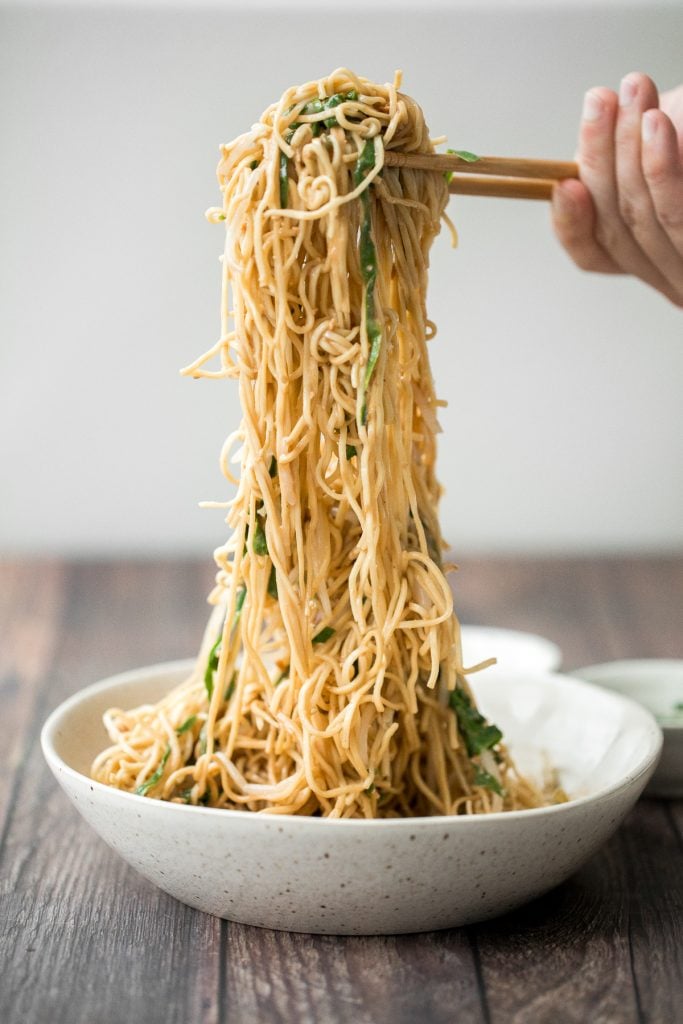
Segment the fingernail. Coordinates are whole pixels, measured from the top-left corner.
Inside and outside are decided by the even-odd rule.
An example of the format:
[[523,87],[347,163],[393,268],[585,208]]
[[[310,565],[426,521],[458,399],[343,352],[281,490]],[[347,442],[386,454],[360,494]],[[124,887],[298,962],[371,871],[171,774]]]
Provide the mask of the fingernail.
[[620,106],[625,107],[631,104],[635,97],[637,92],[637,82],[630,75],[621,80],[619,96]]
[[603,104],[599,95],[590,89],[585,95],[583,107],[583,120],[590,122],[597,121],[601,116],[603,109]]
[[658,126],[658,120],[655,111],[646,111],[643,115],[641,123],[641,133],[643,142],[648,143],[652,141],[656,134]]

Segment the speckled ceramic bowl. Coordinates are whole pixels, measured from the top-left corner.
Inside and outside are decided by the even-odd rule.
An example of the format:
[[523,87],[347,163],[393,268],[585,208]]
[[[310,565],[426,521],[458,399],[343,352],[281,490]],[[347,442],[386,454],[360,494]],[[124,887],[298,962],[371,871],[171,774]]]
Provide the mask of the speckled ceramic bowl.
[[470,817],[441,817],[370,821],[271,816],[170,804],[118,791],[92,781],[87,774],[94,755],[108,743],[100,716],[109,705],[128,706],[157,699],[188,674],[191,662],[143,668],[90,686],[61,705],[47,720],[41,736],[44,754],[60,785],[89,824],[135,869],[179,900],[208,913],[257,926],[307,932],[339,934],[405,933],[457,926],[501,914],[559,884],[588,859],[615,830],[646,784],[660,752],[661,733],[650,713],[632,701],[580,681],[556,675],[472,677],[477,699],[487,715],[500,725],[522,769],[535,773],[545,757],[556,767],[572,802],[535,810]]

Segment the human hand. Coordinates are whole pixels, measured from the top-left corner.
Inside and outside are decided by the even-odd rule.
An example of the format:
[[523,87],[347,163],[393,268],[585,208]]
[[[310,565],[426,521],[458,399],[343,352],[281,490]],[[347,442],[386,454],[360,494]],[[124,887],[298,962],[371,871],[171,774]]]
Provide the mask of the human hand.
[[630,73],[622,81],[619,95],[604,87],[593,88],[585,94],[577,157],[581,180],[565,179],[554,188],[552,215],[556,235],[575,263],[586,271],[636,275],[683,309],[683,85],[659,97],[655,84],[645,74]]

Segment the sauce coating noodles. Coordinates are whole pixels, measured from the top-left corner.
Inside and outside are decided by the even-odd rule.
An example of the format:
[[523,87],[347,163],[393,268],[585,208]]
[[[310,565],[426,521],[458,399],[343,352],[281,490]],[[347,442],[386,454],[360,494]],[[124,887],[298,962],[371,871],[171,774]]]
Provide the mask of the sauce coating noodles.
[[[425,312],[429,251],[443,217],[449,191],[442,175],[384,166],[384,151],[434,152],[420,107],[394,85],[379,86],[341,68],[325,79],[287,90],[251,130],[223,148],[218,173],[224,205],[209,212],[209,219],[225,224],[221,338],[182,372],[193,377],[238,380],[243,422],[224,444],[220,464],[237,493],[227,505],[231,538],[215,554],[218,571],[210,602],[215,606],[191,677],[155,706],[109,710],[104,719],[113,744],[94,761],[93,777],[110,785],[166,800],[275,813],[354,817],[471,813],[538,805],[544,797],[515,771],[498,729],[479,714],[466,682],[457,620],[441,556],[443,546],[437,513],[440,490],[435,474],[437,406],[426,346],[435,331]],[[229,468],[235,448],[241,471],[236,479]]]

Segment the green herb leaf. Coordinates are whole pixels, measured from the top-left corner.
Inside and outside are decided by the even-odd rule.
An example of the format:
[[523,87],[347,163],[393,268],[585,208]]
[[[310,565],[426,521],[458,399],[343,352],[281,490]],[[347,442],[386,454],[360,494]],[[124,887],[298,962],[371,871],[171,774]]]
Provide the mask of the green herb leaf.
[[230,682],[227,687],[224,695],[224,699],[226,702],[229,701],[233,694],[235,689],[237,677],[237,673],[234,672]]
[[176,730],[176,734],[179,736],[191,729],[194,725],[197,719],[196,714],[187,718]]
[[278,600],[277,577],[276,570],[274,564],[271,567],[267,588],[268,595],[275,600]]
[[264,528],[261,521],[257,517],[257,520],[252,543],[252,547],[255,554],[263,556],[268,554],[268,547]]
[[[447,154],[456,156],[465,162],[472,163],[479,161],[480,157],[466,150],[462,150],[446,149]],[[450,183],[453,177],[454,171],[448,171],[444,175],[447,183]]]
[[349,460],[357,455],[357,450],[355,446],[347,444],[346,447],[346,459]]
[[145,796],[161,780],[164,770],[166,764],[170,755],[171,751],[170,745],[168,745],[165,750],[158,767],[151,777],[145,782],[138,786],[135,791],[135,794]]
[[499,781],[491,774],[480,766],[477,765],[474,778],[474,785],[484,787],[492,791],[498,795],[503,796],[503,790]]
[[[360,271],[364,289],[365,323],[369,347],[368,358],[360,388],[360,423],[363,427],[367,420],[367,406],[366,395],[380,352],[382,337],[382,328],[376,317],[375,298],[374,294],[378,270],[376,250],[372,234],[372,220],[369,193],[367,188],[361,195],[362,215],[359,244]],[[354,173],[354,184],[358,187],[375,165],[374,143],[372,139],[367,139],[359,156]]]
[[239,620],[245,600],[247,591],[245,585],[241,585],[237,590],[235,615],[233,623],[233,628],[236,626]]
[[468,695],[463,689],[458,687],[450,693],[449,700],[450,707],[455,711],[458,721],[459,729],[463,736],[469,756],[474,756],[497,745],[502,738],[502,733],[495,725],[489,724],[472,703]]
[[480,156],[477,155],[465,150],[461,150],[447,149],[447,153],[450,155],[454,155],[468,163],[474,163],[481,159]]
[[280,207],[283,209],[288,207],[288,187],[289,183],[288,176],[288,158],[284,152],[280,152],[279,179]]
[[330,626],[326,626],[316,634],[312,639],[312,643],[317,644],[323,643],[328,640],[335,634],[336,630]]
[[219,659],[219,649],[222,642],[223,630],[221,626],[221,630],[216,641],[210,650],[204,675],[204,682],[209,702],[211,701],[214,686],[213,681],[214,674],[218,667]]

